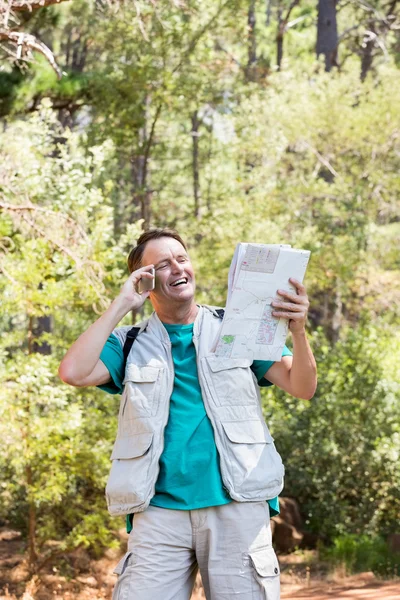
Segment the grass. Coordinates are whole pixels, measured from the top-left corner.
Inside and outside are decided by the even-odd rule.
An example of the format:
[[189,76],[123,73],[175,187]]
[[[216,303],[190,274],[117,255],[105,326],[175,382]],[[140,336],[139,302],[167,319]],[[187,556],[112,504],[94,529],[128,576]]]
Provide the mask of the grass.
[[371,571],[377,576],[388,578],[396,577],[400,576],[400,553],[392,552],[383,538],[376,536],[347,534],[337,537],[334,541],[332,547],[320,547],[319,551],[320,559],[329,564],[334,569],[342,569],[348,575],[367,571]]

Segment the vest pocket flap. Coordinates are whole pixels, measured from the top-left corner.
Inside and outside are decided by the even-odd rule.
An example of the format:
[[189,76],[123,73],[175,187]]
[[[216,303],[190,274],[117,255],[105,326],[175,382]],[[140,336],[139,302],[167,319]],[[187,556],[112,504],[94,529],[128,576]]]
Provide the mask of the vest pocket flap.
[[127,365],[124,381],[123,380],[124,385],[127,381],[130,381],[140,383],[149,383],[157,381],[158,375],[161,369],[157,367],[147,366],[142,366],[140,367],[131,363]]
[[268,443],[273,443],[273,438],[269,432],[260,421],[251,420],[253,421],[244,421],[222,422],[222,425],[227,436],[231,442],[245,444]]
[[280,572],[278,560],[276,556],[275,552],[272,547],[267,547],[256,550],[249,553],[251,560],[258,574],[262,577],[273,577],[278,576]]
[[247,358],[220,358],[212,355],[206,357],[207,362],[210,368],[213,372],[217,372],[221,371],[240,367],[245,368],[249,368],[252,364],[252,360]]
[[111,456],[111,460],[118,459],[129,459],[143,456],[150,447],[153,439],[153,433],[143,433],[138,435],[121,438],[116,439]]

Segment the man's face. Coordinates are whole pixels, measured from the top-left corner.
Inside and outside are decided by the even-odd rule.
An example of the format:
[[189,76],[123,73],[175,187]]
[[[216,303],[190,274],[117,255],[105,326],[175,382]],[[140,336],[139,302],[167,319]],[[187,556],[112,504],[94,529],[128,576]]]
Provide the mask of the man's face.
[[177,302],[186,302],[194,299],[195,287],[195,278],[193,268],[187,253],[182,244],[173,238],[167,237],[163,237],[148,242],[145,247],[142,259],[142,267],[150,264],[154,264],[155,270],[155,289],[151,292],[150,299],[156,302],[166,302],[174,304]]

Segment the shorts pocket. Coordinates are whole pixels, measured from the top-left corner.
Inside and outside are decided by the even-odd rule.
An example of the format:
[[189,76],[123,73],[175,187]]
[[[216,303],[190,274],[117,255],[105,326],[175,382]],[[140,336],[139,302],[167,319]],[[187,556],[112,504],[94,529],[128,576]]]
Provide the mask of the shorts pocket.
[[132,573],[128,571],[128,567],[131,566],[133,558],[132,556],[133,552],[128,551],[122,558],[114,569],[113,573],[119,576],[114,587],[112,596],[112,600],[126,600],[130,597],[131,577]]
[[114,574],[121,575],[123,574],[129,561],[130,556],[131,558],[132,552],[130,551],[123,556],[113,571]]
[[251,563],[254,569],[255,580],[262,591],[266,600],[279,600],[280,596],[280,572],[279,563],[275,553],[272,547],[266,547],[251,551],[250,551],[249,555]]

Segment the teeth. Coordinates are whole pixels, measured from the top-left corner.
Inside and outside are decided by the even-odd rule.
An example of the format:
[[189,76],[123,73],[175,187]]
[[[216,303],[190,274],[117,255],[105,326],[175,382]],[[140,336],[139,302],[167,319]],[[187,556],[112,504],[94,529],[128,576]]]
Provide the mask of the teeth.
[[172,284],[170,285],[175,286],[176,286],[181,283],[186,283],[187,281],[187,279],[186,278],[182,278],[178,280]]

